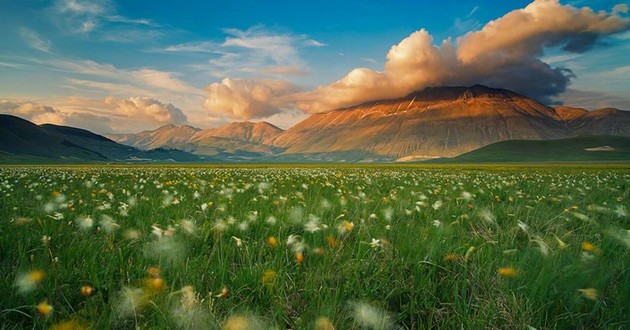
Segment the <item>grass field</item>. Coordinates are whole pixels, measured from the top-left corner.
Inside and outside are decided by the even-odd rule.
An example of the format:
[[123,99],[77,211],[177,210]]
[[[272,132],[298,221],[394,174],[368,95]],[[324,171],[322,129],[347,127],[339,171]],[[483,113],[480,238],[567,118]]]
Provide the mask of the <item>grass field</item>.
[[490,329],[627,329],[630,325],[630,170],[627,166],[583,168],[550,166],[538,167],[473,166],[469,167],[236,167],[0,167],[0,329],[42,328],[65,329],[215,329]]

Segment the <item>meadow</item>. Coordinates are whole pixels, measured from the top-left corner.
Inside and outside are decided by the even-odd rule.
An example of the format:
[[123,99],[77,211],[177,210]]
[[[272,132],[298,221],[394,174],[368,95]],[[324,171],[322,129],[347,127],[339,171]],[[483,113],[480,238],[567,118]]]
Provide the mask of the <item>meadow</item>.
[[396,329],[628,329],[630,325],[630,169],[626,166],[568,167],[552,166],[530,167],[369,167],[149,167],[99,166],[35,167],[0,167],[0,329],[44,328],[61,329]]

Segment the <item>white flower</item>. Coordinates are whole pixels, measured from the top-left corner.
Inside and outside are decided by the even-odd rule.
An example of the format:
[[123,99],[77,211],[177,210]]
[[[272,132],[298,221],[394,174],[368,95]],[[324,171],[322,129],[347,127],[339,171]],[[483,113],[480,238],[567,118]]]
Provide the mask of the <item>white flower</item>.
[[81,230],[86,231],[92,228],[94,222],[92,218],[89,215],[87,216],[78,217],[75,221]]
[[372,238],[371,243],[369,243],[372,248],[377,248],[382,246],[381,240],[379,239]]
[[443,206],[443,202],[440,200],[437,201],[432,204],[432,208],[435,210],[441,209],[440,208]]
[[109,234],[111,233],[120,227],[114,220],[113,218],[107,215],[102,215],[101,219],[99,223],[100,227],[107,233]]
[[355,303],[353,307],[353,316],[355,320],[362,328],[380,330],[390,329],[394,327],[391,320],[387,313],[381,310],[366,303],[361,302],[359,303]]

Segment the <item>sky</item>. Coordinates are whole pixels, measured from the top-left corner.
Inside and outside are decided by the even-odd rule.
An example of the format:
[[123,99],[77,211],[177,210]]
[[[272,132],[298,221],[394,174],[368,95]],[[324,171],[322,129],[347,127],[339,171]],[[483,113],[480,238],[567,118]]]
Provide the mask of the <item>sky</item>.
[[511,89],[549,105],[562,104],[590,109],[609,107],[630,110],[630,23],[627,4],[617,1],[580,0],[492,1],[349,0],[345,1],[237,1],[189,0],[185,2],[129,0],[0,0],[0,34],[0,113],[13,114],[40,124],[49,123],[79,127],[103,134],[137,132],[171,124],[209,128],[235,121],[267,121],[285,129],[314,113],[379,99],[401,97],[426,87],[483,84],[494,87]]

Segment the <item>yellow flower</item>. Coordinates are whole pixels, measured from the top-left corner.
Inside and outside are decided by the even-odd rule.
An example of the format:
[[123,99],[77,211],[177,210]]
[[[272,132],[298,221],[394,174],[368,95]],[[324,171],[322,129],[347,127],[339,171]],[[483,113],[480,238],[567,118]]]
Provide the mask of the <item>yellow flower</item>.
[[150,290],[155,291],[161,291],[164,287],[164,282],[161,278],[157,277],[159,278],[151,278],[146,280],[146,285]]
[[451,253],[447,254],[444,258],[445,261],[455,261],[459,259],[459,256],[456,254]]
[[335,237],[332,235],[328,235],[327,237],[326,235],[326,240],[330,248],[334,248],[337,244]]
[[598,297],[598,292],[596,289],[592,288],[589,288],[585,289],[579,289],[579,290],[585,298],[592,300],[596,300]]
[[54,330],[82,330],[87,329],[89,328],[87,324],[76,320],[67,320],[54,325],[49,329]]
[[301,265],[302,264],[304,260],[304,256],[302,252],[296,252],[295,255],[295,259],[297,263]]
[[277,277],[277,273],[275,271],[271,270],[265,270],[263,274],[262,281],[263,285],[268,286],[268,287],[273,286]]
[[266,240],[267,244],[271,247],[273,248],[277,247],[278,243],[278,242],[277,238],[273,236],[269,236]]
[[91,296],[93,292],[93,288],[92,287],[88,285],[85,285],[80,288],[80,292],[82,296],[87,297]]
[[41,283],[45,277],[45,273],[43,271],[39,270],[35,270],[28,273],[28,278],[32,283],[37,284]]
[[160,269],[157,267],[152,266],[147,269],[147,274],[151,277],[156,278],[160,277]]
[[335,328],[331,321],[326,317],[320,317],[316,320],[315,325],[315,329],[318,330],[335,330]]
[[229,318],[228,318],[223,325],[222,329],[225,330],[245,330],[249,328],[250,324],[249,320],[246,317],[242,316],[233,316]]
[[581,245],[582,250],[591,253],[599,253],[599,249],[593,244],[587,241],[583,241]]
[[53,310],[53,306],[49,305],[46,299],[45,301],[40,302],[36,307],[37,312],[41,315],[46,316],[50,315],[51,314]]
[[518,275],[518,271],[515,268],[511,267],[502,267],[504,268],[499,268],[497,271],[498,274],[504,277],[515,277]]

